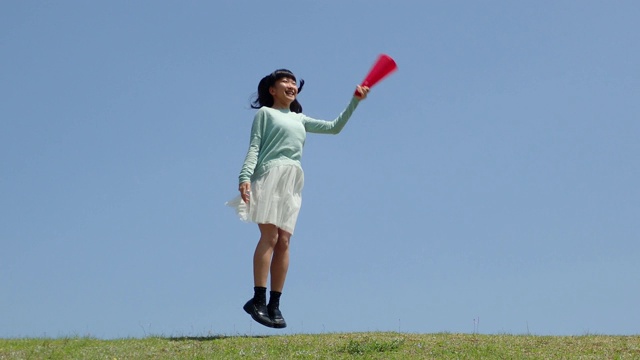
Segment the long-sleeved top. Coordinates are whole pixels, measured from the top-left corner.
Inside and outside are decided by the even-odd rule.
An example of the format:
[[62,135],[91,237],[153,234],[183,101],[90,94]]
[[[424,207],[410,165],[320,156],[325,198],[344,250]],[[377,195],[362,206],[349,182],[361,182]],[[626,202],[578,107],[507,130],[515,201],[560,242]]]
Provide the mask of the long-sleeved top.
[[360,101],[354,96],[344,111],[334,121],[317,120],[300,113],[293,112],[288,109],[275,109],[268,107],[262,107],[257,111],[252,125],[249,148],[239,176],[239,183],[251,181],[259,177],[274,166],[283,165],[293,165],[301,167],[301,159],[307,132],[326,134],[338,134],[346,124]]

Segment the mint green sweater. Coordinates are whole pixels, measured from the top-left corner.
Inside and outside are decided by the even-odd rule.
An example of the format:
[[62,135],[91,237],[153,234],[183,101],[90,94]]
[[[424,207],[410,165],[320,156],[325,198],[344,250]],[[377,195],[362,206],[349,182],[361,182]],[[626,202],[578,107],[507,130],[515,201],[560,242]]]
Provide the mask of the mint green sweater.
[[283,165],[293,165],[301,167],[301,160],[306,133],[338,134],[346,124],[359,102],[354,96],[344,111],[334,121],[317,120],[300,113],[266,107],[261,107],[255,115],[251,131],[249,148],[239,176],[239,183],[251,181],[259,177],[274,166]]

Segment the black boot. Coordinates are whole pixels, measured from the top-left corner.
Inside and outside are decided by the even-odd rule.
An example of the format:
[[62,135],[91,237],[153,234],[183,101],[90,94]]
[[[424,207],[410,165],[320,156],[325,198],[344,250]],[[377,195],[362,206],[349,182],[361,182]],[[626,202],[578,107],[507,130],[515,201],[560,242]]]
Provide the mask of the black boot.
[[287,326],[285,320],[282,315],[281,311],[279,309],[279,302],[281,294],[280,292],[272,291],[270,293],[270,300],[267,306],[268,312],[269,317],[273,324],[273,328],[284,328]]
[[271,328],[275,327],[273,321],[270,319],[269,312],[266,305],[266,288],[262,287],[254,287],[254,297],[247,302],[242,308],[257,322],[263,325]]

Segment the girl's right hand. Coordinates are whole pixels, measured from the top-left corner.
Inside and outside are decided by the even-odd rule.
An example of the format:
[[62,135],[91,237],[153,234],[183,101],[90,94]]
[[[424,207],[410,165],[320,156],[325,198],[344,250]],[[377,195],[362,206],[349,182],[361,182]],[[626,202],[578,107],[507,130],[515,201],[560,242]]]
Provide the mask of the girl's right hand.
[[250,198],[251,186],[250,182],[244,182],[239,185],[239,191],[241,195],[242,200],[246,203],[248,204]]

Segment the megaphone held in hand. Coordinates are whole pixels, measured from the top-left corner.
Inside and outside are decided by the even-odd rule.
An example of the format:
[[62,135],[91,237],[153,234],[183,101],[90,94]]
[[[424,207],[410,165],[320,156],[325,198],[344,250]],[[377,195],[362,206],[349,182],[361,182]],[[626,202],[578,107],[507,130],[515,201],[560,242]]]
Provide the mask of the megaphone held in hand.
[[[371,88],[398,68],[394,60],[389,56],[385,54],[381,54],[378,58],[361,84],[362,86],[366,86]],[[357,89],[355,95],[358,95]]]

